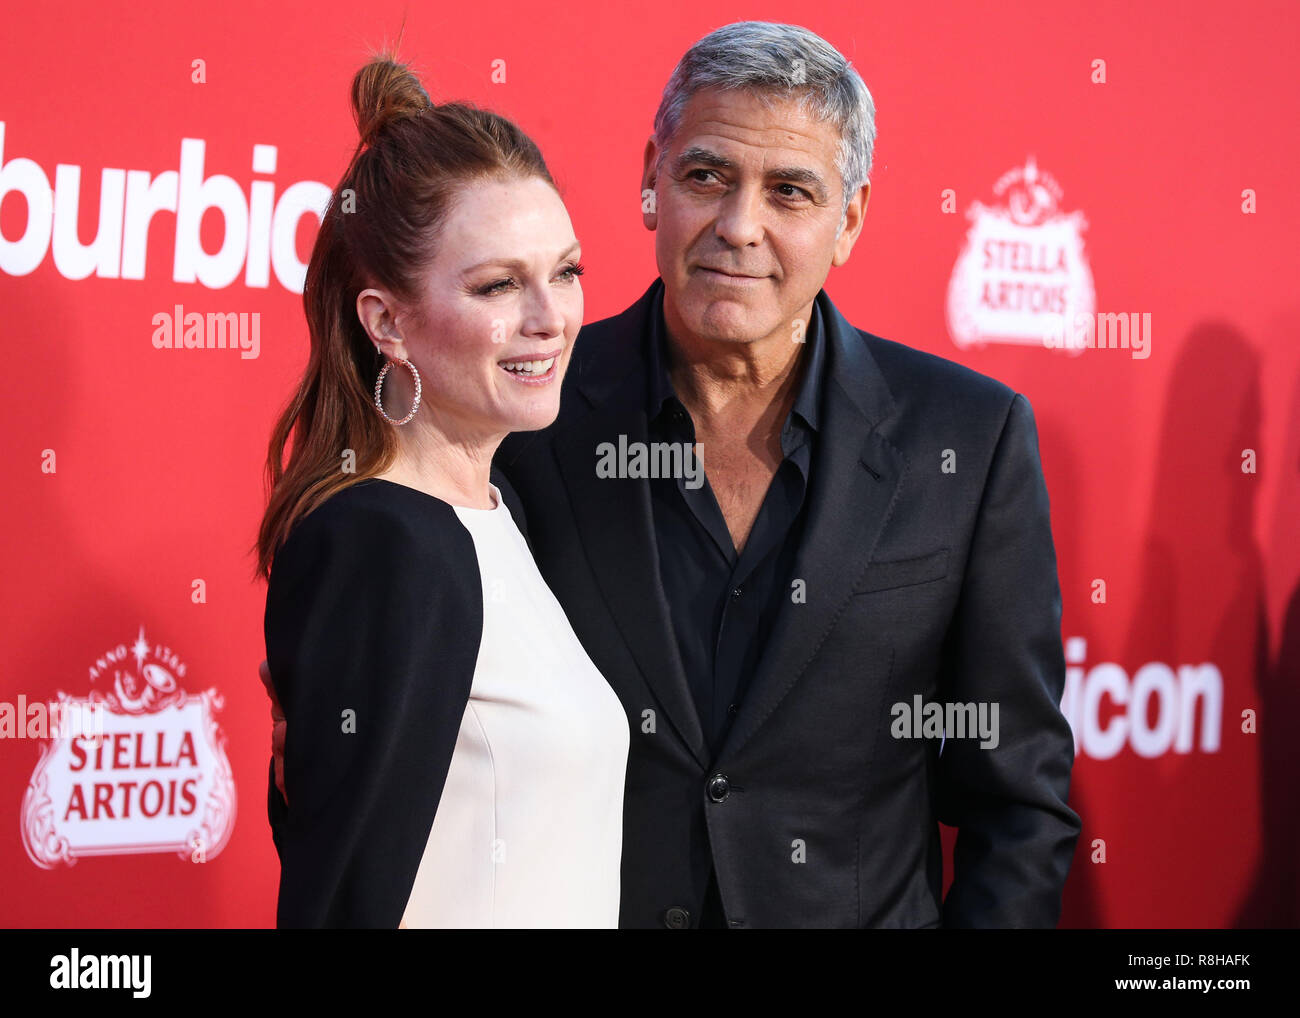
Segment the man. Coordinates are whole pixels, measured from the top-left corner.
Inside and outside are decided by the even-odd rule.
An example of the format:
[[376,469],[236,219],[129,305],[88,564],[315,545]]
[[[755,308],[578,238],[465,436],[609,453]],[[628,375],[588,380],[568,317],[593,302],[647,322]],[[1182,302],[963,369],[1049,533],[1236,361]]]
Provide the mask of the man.
[[[632,730],[625,798],[620,925],[635,927],[817,927],[1054,926],[1080,822],[1067,803],[1074,741],[1059,708],[1064,679],[1055,555],[1031,405],[1007,386],[953,363],[853,328],[822,289],[831,266],[845,264],[864,224],[875,114],[868,90],[839,52],[807,29],[743,22],[718,29],[690,48],[668,83],[644,157],[644,224],[654,232],[660,277],[627,312],[584,328],[565,381],[559,418],[547,430],[510,436],[495,460],[522,499],[536,560],[588,653],[623,701]],[[945,900],[938,820],[959,827],[953,883]],[[945,728],[922,724],[932,709],[945,711]]]

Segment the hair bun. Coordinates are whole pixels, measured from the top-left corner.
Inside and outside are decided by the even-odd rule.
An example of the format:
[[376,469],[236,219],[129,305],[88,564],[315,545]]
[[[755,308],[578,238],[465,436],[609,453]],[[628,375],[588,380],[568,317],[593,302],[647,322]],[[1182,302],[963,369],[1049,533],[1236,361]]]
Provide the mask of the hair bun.
[[422,113],[434,105],[415,74],[405,65],[397,62],[387,53],[375,57],[358,71],[352,82],[352,102],[354,115],[362,146],[373,145],[385,127],[393,122]]

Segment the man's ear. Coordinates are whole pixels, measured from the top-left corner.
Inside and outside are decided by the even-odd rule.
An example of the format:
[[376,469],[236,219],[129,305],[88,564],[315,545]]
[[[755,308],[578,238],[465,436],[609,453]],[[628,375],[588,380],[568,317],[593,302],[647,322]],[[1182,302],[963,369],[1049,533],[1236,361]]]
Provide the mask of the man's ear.
[[643,168],[641,198],[641,206],[644,226],[653,232],[657,226],[657,195],[656,190],[658,173],[657,172],[658,148],[652,135],[647,141],[643,159]]
[[864,224],[865,214],[870,192],[870,183],[865,183],[851,199],[845,212],[844,224],[836,239],[832,265],[839,266],[846,263]]
[[408,361],[408,352],[397,323],[398,306],[391,294],[379,289],[367,288],[358,293],[356,306],[359,319],[377,350],[390,359]]

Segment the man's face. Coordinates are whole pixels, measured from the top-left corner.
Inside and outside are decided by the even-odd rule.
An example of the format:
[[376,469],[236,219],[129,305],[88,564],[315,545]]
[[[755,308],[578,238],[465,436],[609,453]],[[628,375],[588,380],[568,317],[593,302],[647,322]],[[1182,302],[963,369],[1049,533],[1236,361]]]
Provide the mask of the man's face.
[[822,287],[831,265],[844,264],[860,229],[870,186],[863,186],[851,203],[841,232],[842,186],[835,159],[840,139],[837,128],[800,112],[793,98],[765,105],[749,91],[706,89],[693,95],[657,171],[660,154],[652,138],[645,153],[643,187],[655,189],[655,210],[645,215],[646,226],[655,231],[657,264],[665,285],[665,316],[672,332],[683,330],[701,339],[750,342],[790,331]]

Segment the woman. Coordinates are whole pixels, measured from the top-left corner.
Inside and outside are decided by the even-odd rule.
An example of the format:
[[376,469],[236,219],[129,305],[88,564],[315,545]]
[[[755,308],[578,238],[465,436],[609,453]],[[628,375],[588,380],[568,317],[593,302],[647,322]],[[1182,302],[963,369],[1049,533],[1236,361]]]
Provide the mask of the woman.
[[321,223],[303,294],[312,348],[306,375],[272,435],[267,468],[272,490],[259,537],[259,567],[269,579],[265,623],[267,661],[288,725],[283,773],[290,803],[269,788],[281,872],[277,926],[617,926],[627,718],[617,698],[581,647],[528,552],[513,491],[491,468],[493,453],[507,432],[544,428],[557,416],[560,387],[583,314],[579,243],[537,147],[508,120],[462,104],[433,105],[410,70],[381,56],[357,72],[351,93],[361,141]]

